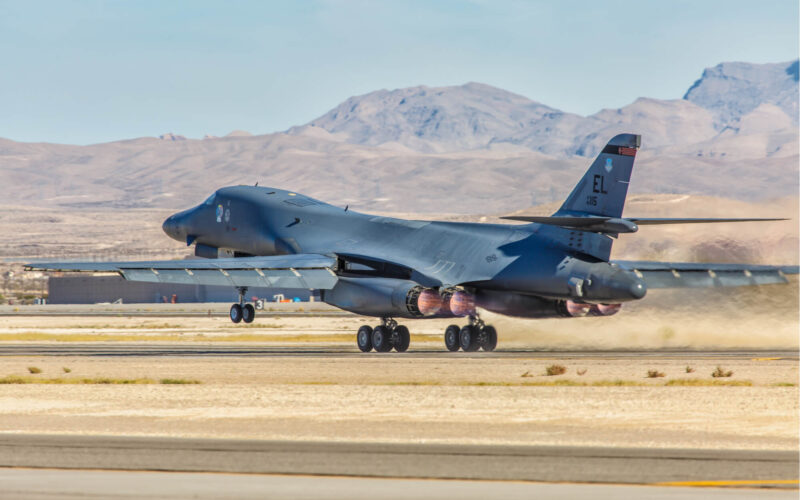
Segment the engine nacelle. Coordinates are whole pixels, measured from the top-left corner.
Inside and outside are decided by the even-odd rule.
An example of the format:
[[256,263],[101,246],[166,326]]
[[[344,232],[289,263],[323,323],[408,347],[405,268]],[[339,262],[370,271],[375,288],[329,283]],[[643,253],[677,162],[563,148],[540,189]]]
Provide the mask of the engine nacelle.
[[436,290],[422,287],[414,282],[407,280],[384,278],[340,278],[332,290],[322,290],[322,299],[327,303],[345,310],[365,315],[383,317],[417,318],[435,315],[442,309],[442,298]]
[[529,318],[581,317],[589,315],[599,315],[606,316],[614,314],[620,309],[621,304],[601,304],[597,305],[581,303],[570,300],[550,299],[530,295],[488,290],[478,290],[475,295],[477,306],[504,315]]

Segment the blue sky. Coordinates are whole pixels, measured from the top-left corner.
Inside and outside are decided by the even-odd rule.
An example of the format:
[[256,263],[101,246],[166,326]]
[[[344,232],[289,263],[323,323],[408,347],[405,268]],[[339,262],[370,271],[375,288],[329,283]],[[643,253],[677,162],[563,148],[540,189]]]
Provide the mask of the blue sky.
[[724,61],[779,62],[798,58],[798,0],[744,1],[729,0],[371,1],[67,1],[0,1],[0,136],[16,140],[87,144],[172,132],[192,137],[223,135],[237,128],[265,134],[310,121],[348,97],[383,88],[454,85],[475,81],[503,88],[563,110],[587,115],[603,108],[625,106],[637,97],[680,98],[705,67]]

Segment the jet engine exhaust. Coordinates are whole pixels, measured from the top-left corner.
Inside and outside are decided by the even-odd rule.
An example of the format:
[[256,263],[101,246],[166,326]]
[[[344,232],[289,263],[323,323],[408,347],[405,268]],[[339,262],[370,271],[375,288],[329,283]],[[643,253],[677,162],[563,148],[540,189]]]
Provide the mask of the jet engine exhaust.
[[616,303],[618,304],[598,304],[592,305],[590,310],[590,314],[594,316],[610,316],[616,314],[621,308],[622,304]]
[[592,305],[583,303],[578,303],[568,299],[565,303],[566,311],[570,317],[583,317],[590,313],[592,309]]
[[461,291],[454,291],[447,299],[447,308],[453,316],[460,317],[470,315],[475,313],[475,297],[468,293]]
[[419,312],[424,316],[431,316],[439,312],[442,307],[442,298],[436,290],[430,289],[423,289],[416,298],[416,306]]

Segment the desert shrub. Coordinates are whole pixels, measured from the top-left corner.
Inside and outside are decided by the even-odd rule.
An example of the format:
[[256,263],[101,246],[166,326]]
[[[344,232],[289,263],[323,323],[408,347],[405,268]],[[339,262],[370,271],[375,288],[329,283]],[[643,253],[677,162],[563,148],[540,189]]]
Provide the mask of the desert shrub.
[[658,378],[663,377],[665,376],[664,372],[660,372],[657,370],[648,370],[647,375],[648,378]]
[[552,376],[561,375],[566,373],[567,369],[564,365],[553,364],[546,368],[546,376]]
[[28,369],[29,373],[34,374],[38,374],[42,372],[43,371],[39,368],[34,366],[30,366],[26,369]]
[[717,366],[715,370],[712,372],[711,376],[715,378],[724,377],[730,377],[733,375],[733,371],[728,371],[724,370],[721,366]]

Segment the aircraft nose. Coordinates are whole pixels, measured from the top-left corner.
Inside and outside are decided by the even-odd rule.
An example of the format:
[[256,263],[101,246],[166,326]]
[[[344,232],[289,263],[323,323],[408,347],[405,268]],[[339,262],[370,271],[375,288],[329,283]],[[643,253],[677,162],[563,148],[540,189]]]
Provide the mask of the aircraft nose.
[[167,218],[162,225],[162,229],[170,238],[175,239],[179,241],[183,239],[181,232],[181,226],[176,213]]

